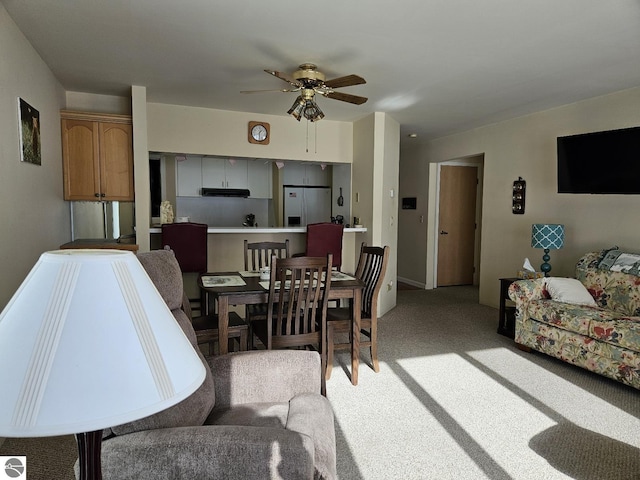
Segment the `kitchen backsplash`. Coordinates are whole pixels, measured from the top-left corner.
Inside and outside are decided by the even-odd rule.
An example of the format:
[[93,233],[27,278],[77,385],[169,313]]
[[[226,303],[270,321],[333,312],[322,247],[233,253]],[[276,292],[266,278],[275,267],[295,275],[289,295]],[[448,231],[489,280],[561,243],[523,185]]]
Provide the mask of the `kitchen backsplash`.
[[241,227],[247,214],[255,214],[255,221],[259,227],[270,227],[275,226],[275,213],[273,209],[273,201],[269,199],[235,198],[228,197],[176,197],[176,217],[190,217],[190,222],[203,223],[213,227]]

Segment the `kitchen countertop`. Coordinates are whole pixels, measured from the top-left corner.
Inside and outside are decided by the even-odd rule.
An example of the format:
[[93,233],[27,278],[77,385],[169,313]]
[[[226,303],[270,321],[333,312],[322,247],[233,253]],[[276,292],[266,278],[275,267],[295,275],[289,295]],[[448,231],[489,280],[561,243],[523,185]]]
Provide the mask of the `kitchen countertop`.
[[[242,234],[255,233],[267,234],[274,233],[306,233],[306,227],[275,227],[271,228],[267,227],[209,227],[207,231],[210,234],[233,234],[238,233]],[[356,228],[345,228],[344,233],[352,233],[350,232],[358,233],[367,231],[367,227],[360,227]],[[162,229],[159,225],[155,225],[150,228],[149,232],[153,234],[161,233]]]
[[138,251],[138,245],[134,243],[129,243],[129,241],[119,241],[115,239],[76,239],[76,240],[60,245],[60,249],[110,249],[127,250],[135,252]]

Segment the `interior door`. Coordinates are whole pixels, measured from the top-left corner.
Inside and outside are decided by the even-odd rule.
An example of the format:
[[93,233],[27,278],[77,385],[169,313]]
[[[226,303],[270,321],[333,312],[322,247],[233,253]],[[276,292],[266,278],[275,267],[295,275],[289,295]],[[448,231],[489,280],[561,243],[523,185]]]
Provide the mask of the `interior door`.
[[464,166],[442,165],[440,171],[438,256],[437,279],[437,286],[467,285],[473,283],[476,218],[476,202],[478,169],[474,166]]

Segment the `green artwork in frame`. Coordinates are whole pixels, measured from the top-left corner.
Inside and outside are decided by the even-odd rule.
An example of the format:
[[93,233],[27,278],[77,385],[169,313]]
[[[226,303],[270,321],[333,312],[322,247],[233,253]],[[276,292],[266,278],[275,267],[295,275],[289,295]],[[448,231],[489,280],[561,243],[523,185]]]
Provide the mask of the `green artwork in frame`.
[[21,156],[21,161],[38,165],[41,165],[41,149],[40,120],[39,111],[19,97],[19,121]]

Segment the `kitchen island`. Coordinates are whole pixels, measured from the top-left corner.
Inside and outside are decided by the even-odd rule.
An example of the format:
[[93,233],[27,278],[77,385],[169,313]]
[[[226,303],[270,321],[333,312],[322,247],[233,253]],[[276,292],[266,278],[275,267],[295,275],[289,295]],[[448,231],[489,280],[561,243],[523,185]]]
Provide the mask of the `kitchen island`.
[[[244,269],[244,240],[251,242],[275,241],[281,242],[289,238],[291,254],[304,252],[305,246],[306,227],[208,227],[208,271],[236,271]],[[356,228],[345,228],[343,239],[343,258],[342,271],[349,272],[355,271],[360,245],[365,239],[367,228],[363,227]],[[155,225],[149,229],[151,250],[162,248],[161,241],[161,227]]]

